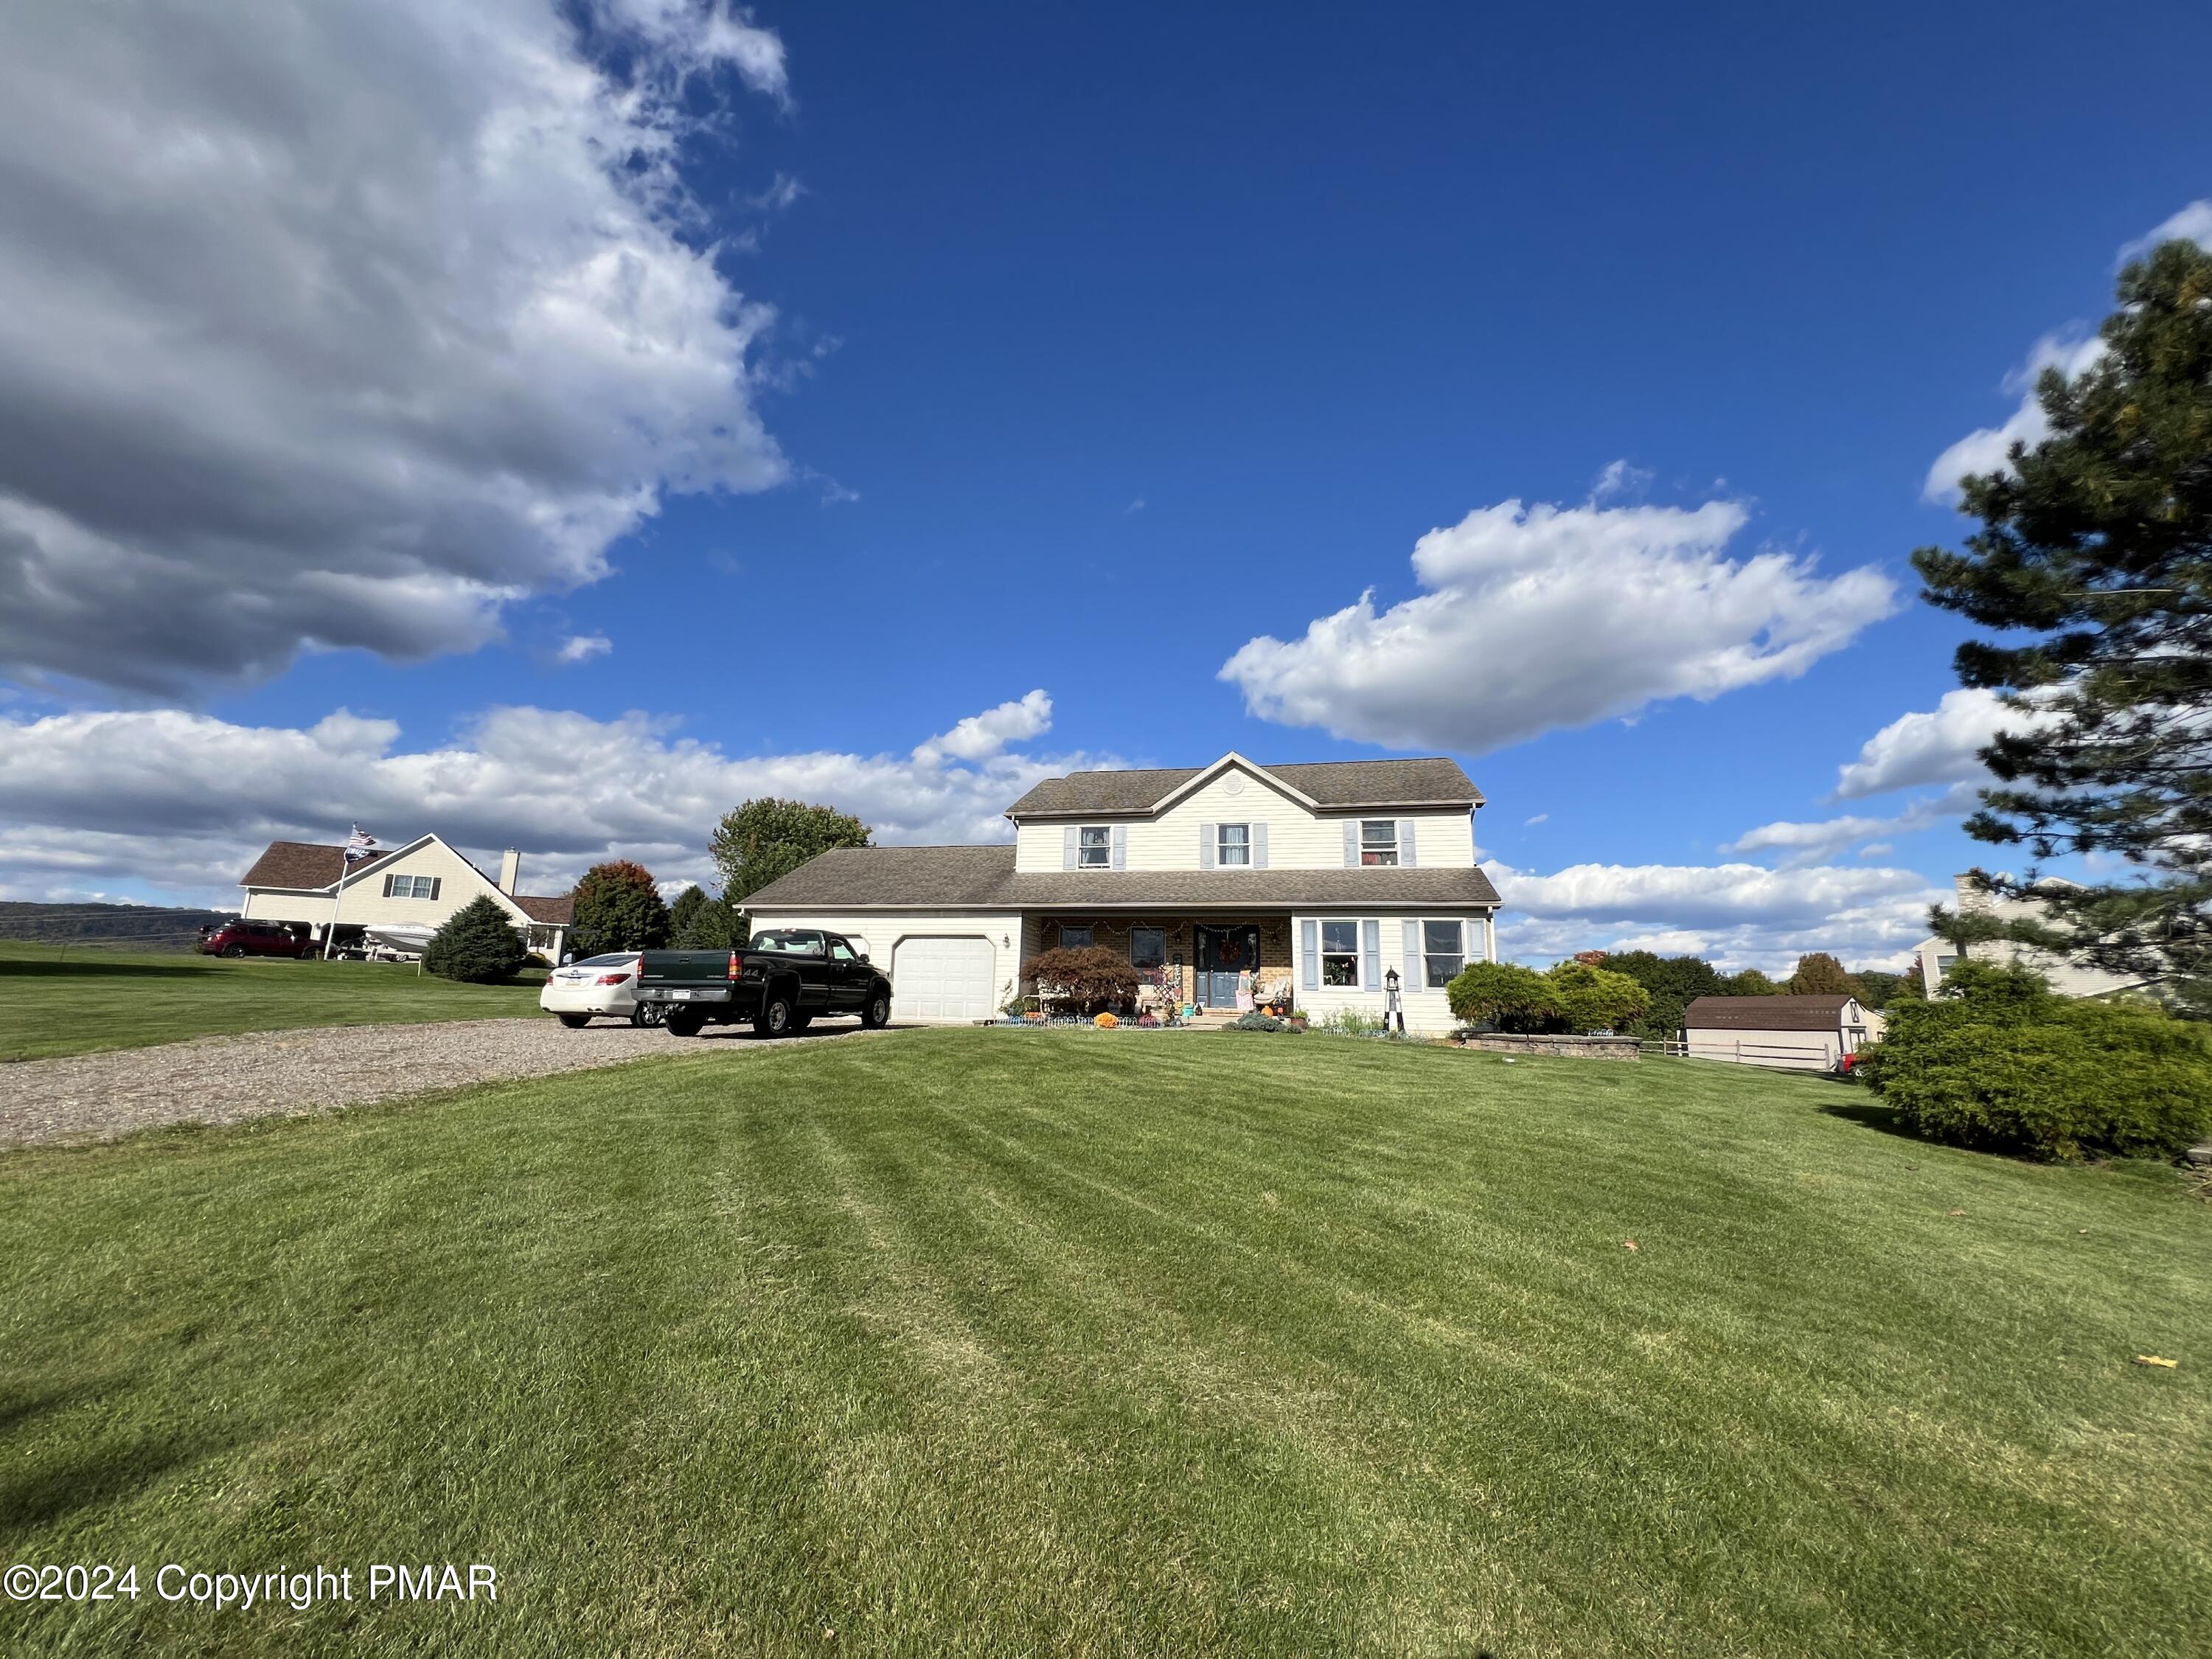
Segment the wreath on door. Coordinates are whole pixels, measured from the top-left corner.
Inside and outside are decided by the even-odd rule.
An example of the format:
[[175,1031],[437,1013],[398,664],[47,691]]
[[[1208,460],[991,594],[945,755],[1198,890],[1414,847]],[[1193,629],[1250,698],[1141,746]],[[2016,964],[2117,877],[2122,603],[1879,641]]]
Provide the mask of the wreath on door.
[[1224,936],[1217,940],[1215,953],[1218,964],[1225,968],[1233,967],[1239,963],[1242,958],[1241,944],[1232,937]]

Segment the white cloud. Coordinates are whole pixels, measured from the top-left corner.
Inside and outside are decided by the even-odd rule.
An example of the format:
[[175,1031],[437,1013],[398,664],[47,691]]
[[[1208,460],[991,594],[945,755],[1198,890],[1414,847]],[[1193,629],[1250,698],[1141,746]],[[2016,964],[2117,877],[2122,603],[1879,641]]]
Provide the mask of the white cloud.
[[1911,803],[1899,814],[1885,817],[1848,815],[1824,820],[1802,822],[1780,821],[1759,826],[1721,848],[1722,852],[1778,854],[1784,867],[1819,862],[1870,837],[1914,833],[1973,810],[1976,788],[1970,784],[1960,784],[1941,794]]
[[964,718],[949,732],[929,739],[915,748],[912,756],[918,765],[940,765],[947,757],[972,763],[997,756],[1009,745],[1042,734],[1051,728],[1052,702],[1043,689],[1033,689],[1019,700],[1009,701],[978,714]]
[[2055,368],[2070,380],[2100,359],[2106,348],[2101,339],[2093,335],[2082,339],[2046,336],[2036,342],[2026,367],[2007,376],[2004,389],[2020,398],[2014,410],[2000,427],[1978,429],[1948,447],[1931,465],[1923,485],[1923,498],[1934,502],[1955,499],[1963,477],[2005,471],[2014,442],[2033,447],[2049,435],[2049,425],[2035,391],[2035,382],[2045,368]]
[[1288,643],[1267,635],[1248,641],[1221,670],[1256,717],[1388,745],[1484,751],[1680,696],[1710,700],[1729,690],[1799,674],[1894,609],[1894,584],[1872,566],[1821,579],[1810,559],[1771,550],[1731,560],[1723,551],[1747,520],[1742,504],[1718,500],[1693,509],[1641,506],[1564,507],[1508,500],[1420,538],[1412,561],[1425,592],[1378,613],[1370,591]]
[[1487,866],[1504,898],[1510,920],[1500,930],[1501,949],[1520,959],[1544,963],[1581,949],[1650,949],[1668,954],[1699,954],[1728,968],[1788,969],[1806,951],[1830,951],[1854,967],[1899,963],[1924,936],[1927,906],[1946,896],[1914,872],[1887,868],[1817,866],[1782,872],[1746,863],[1710,866],[1580,865],[1541,876],[1492,862]]
[[1623,497],[1640,497],[1656,476],[1652,470],[1636,467],[1623,457],[1610,462],[1602,469],[1593,484],[1590,499],[1593,503],[1601,503]]
[[1041,778],[1097,762],[1096,757],[1011,754],[1006,744],[1049,729],[1050,700],[1039,691],[961,723],[904,756],[825,752],[733,758],[641,714],[610,720],[528,707],[494,708],[441,748],[403,749],[398,724],[339,711],[307,729],[246,726],[178,710],[82,712],[0,724],[0,896],[44,896],[134,878],[191,902],[236,901],[235,879],[269,839],[337,840],[355,821],[388,842],[434,830],[461,848],[488,853],[512,844],[526,853],[526,889],[560,892],[596,858],[636,857],[665,881],[712,880],[704,846],[716,820],[741,800],[764,793],[832,804],[869,822],[882,842],[982,842],[1006,838],[1004,807]]
[[2191,202],[2154,228],[2146,236],[2123,246],[2115,264],[2124,264],[2166,240],[2179,239],[2192,240],[2212,252],[2212,197]]
[[564,665],[580,665],[611,653],[612,643],[605,635],[569,635],[556,652],[556,660]]
[[675,164],[719,72],[779,100],[789,96],[781,43],[722,0],[329,0],[250,11],[161,0],[123,8],[42,0],[12,11],[0,70],[0,672],[109,683],[159,695],[279,672],[301,648],[358,647],[403,660],[473,647],[497,634],[507,604],[605,576],[609,544],[656,511],[664,492],[766,489],[790,471],[755,410],[748,355],[773,317],[723,279]]
[[1549,813],[1539,813],[1524,819],[1524,827],[1531,827],[1541,824],[1548,821]]
[[[2034,382],[2045,368],[2055,368],[2071,380],[2100,359],[2106,349],[2100,337],[2047,335],[2035,343],[2025,368],[2007,376],[2003,390],[2019,398],[2015,409],[2000,427],[1978,428],[1947,448],[1932,465],[1923,485],[1923,498],[1935,502],[1955,499],[1960,479],[1970,474],[1988,474],[2007,469],[2010,447],[2015,441],[2032,447],[2049,436],[2049,426],[2035,395]],[[2124,264],[2163,241],[2178,238],[2193,240],[2212,252],[2212,198],[2189,204],[2144,236],[2122,247],[2117,262]]]
[[2033,711],[2006,707],[1997,692],[1978,688],[1960,688],[1944,694],[1936,710],[1909,713],[1887,724],[1864,743],[1856,759],[1840,767],[1836,797],[1841,799],[1860,799],[1896,790],[1933,784],[1984,785],[1990,780],[1977,755],[2005,730],[2030,730],[2045,718]]

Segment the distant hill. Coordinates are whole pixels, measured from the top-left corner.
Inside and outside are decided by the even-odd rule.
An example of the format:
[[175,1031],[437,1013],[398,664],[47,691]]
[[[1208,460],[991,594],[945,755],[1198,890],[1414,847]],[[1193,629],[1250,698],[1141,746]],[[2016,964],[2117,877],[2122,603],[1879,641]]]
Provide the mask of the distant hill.
[[228,914],[207,909],[100,903],[43,903],[0,901],[0,938],[55,944],[73,943],[96,944],[145,950],[189,950],[201,926],[229,919]]

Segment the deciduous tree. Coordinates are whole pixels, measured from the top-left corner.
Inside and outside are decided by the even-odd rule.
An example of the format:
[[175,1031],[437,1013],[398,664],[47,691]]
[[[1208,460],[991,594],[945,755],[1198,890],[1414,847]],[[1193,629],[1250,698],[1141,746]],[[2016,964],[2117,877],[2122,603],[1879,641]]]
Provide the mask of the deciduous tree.
[[613,951],[658,948],[666,941],[670,915],[649,871],[630,860],[612,860],[596,865],[586,872],[574,890],[574,915],[571,935],[578,955],[587,956]]
[[860,820],[829,806],[772,798],[759,798],[747,801],[724,817],[714,832],[709,850],[723,878],[722,898],[733,907],[756,891],[829,849],[871,846],[871,830]]

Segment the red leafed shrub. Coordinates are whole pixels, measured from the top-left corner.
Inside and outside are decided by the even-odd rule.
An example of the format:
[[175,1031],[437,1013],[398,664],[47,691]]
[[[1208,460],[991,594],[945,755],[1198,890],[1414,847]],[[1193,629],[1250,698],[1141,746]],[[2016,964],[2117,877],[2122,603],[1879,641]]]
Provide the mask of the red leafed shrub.
[[1034,957],[1028,966],[1042,1000],[1086,1014],[1123,1008],[1133,1004],[1141,981],[1138,971],[1127,957],[1104,947],[1053,948]]

